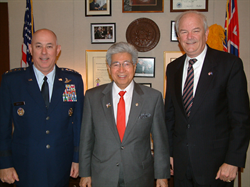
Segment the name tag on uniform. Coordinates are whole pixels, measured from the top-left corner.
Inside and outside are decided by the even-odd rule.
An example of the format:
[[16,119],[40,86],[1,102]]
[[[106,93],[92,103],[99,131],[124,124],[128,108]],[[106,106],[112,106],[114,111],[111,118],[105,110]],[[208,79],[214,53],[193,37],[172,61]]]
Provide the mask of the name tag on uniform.
[[77,98],[75,85],[73,84],[65,84],[65,90],[62,96],[63,96],[63,102],[77,102]]
[[16,102],[15,101],[14,106],[18,106],[25,105],[25,102],[23,101],[21,102]]

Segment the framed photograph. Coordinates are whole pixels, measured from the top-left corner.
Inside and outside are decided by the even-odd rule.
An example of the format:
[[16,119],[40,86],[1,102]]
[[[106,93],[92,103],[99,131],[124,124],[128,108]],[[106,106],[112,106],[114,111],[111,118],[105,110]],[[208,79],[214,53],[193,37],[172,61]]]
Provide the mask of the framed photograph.
[[171,42],[178,42],[177,34],[175,28],[175,21],[171,21]]
[[198,11],[207,12],[208,10],[208,0],[197,0],[193,1],[193,0],[192,1],[182,0],[170,0],[170,12],[181,12],[189,10],[194,10]]
[[91,23],[91,43],[94,44],[106,44],[115,43],[116,41],[116,24],[114,23]]
[[108,72],[106,64],[106,56],[107,50],[86,50],[86,89],[88,89],[104,84],[112,82]]
[[93,16],[111,16],[111,1],[113,0],[85,0],[85,15],[86,17]]
[[153,57],[138,57],[138,61],[135,73],[135,77],[151,77],[149,78],[155,77],[155,58]]
[[137,83],[148,87],[152,87],[152,84],[150,83]]
[[186,53],[183,51],[164,51],[164,68],[163,66],[164,72],[163,70],[164,74],[164,85],[163,96],[165,99],[166,85],[166,69],[168,64],[173,61],[177,58],[183,55],[184,54]]
[[146,13],[164,12],[164,0],[122,0],[122,12],[125,13],[143,13],[148,12]]

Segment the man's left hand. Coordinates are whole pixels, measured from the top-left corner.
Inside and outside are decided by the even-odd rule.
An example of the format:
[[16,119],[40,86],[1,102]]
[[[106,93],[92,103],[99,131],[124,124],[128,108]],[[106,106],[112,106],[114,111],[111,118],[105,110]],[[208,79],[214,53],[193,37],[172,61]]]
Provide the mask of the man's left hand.
[[168,180],[166,179],[157,179],[156,182],[156,187],[168,187]]
[[76,163],[72,162],[71,170],[70,173],[70,177],[77,178],[79,175],[79,163]]
[[231,165],[224,163],[219,169],[216,176],[216,179],[218,179],[222,180],[226,182],[230,182],[234,180],[236,177],[238,169],[238,167],[236,166]]

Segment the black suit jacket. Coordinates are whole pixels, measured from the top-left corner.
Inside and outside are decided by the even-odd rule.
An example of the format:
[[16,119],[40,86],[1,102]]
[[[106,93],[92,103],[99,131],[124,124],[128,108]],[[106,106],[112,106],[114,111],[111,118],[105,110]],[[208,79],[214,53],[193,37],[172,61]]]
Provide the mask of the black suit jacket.
[[174,163],[175,177],[181,179],[185,176],[186,169],[189,157],[191,163],[196,181],[201,184],[206,184],[215,179],[217,171],[222,164],[226,163],[240,167],[244,167],[249,140],[249,129],[250,124],[249,115],[249,100],[247,90],[247,83],[241,59],[233,55],[212,49],[208,47],[197,87],[190,116],[191,117],[187,118],[184,109],[182,98],[182,81],[183,67],[186,55],[184,55],[169,64],[167,68],[167,86],[165,102],[166,116],[166,122],[169,134],[170,152],[174,158]]

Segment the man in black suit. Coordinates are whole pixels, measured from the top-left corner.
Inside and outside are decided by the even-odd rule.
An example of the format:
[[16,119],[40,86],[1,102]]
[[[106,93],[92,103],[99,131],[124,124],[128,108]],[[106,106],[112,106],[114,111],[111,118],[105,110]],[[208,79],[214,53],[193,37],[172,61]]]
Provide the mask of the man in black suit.
[[217,186],[224,187],[232,187],[237,174],[238,167],[245,167],[246,153],[249,142],[249,129],[250,125],[249,110],[249,100],[247,90],[247,83],[241,59],[231,54],[211,49],[206,43],[207,37],[209,32],[205,16],[198,12],[191,11],[180,14],[176,22],[176,28],[178,35],[179,42],[186,53],[182,56],[169,64],[167,68],[167,86],[165,102],[166,116],[166,122],[169,134],[169,139],[172,169],[171,173],[175,175],[174,182],[176,187],[188,186],[203,187],[213,187]]

